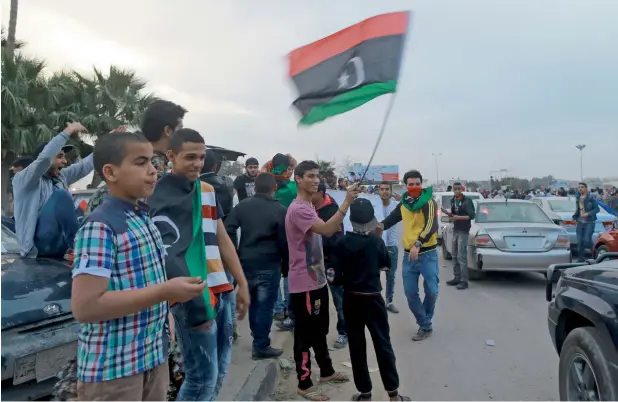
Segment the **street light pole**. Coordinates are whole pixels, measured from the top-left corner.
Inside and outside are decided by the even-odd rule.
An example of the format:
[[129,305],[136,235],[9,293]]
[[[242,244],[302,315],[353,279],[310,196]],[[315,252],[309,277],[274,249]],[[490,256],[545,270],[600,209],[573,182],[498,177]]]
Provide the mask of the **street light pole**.
[[432,153],[435,159],[436,177],[436,186],[440,185],[439,184],[439,176],[438,161],[438,157],[439,157],[443,154],[441,153]]
[[581,180],[583,183],[584,178],[583,171],[583,149],[587,146],[584,144],[580,144],[575,146],[580,152],[580,172]]

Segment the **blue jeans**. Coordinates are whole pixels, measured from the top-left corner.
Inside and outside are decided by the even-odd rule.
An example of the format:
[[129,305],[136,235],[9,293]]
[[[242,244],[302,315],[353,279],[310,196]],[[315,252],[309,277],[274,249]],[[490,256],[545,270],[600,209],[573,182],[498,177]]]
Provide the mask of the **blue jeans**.
[[592,249],[593,244],[592,241],[592,237],[594,232],[595,222],[578,222],[576,226],[576,233],[578,245],[578,261],[585,261],[585,249]]
[[392,246],[388,246],[387,248],[390,258],[390,266],[388,271],[386,271],[386,289],[385,294],[386,304],[392,303],[394,298],[395,284],[396,273],[398,262],[398,247]]
[[247,278],[250,295],[249,318],[249,323],[253,338],[253,351],[255,352],[267,349],[270,345],[270,334],[273,318],[272,312],[277,299],[277,293],[280,289],[280,284],[281,274],[280,269],[277,265],[274,269],[268,270],[255,271],[245,270],[245,274]]
[[215,400],[220,390],[223,380],[228,372],[232,352],[233,332],[231,302],[232,292],[219,295],[219,300],[215,306],[216,318],[209,329],[189,328],[186,323],[186,310],[184,304],[177,304],[171,308],[175,323],[177,338],[182,352],[185,377],[177,397],[176,401],[211,401]]
[[289,289],[288,284],[288,279],[286,276],[283,280],[283,298],[282,296],[280,287],[277,293],[277,298],[274,310],[274,314],[283,314],[287,308],[288,312],[288,316],[292,316],[292,311],[290,303]]
[[469,272],[467,260],[467,250],[469,238],[469,232],[453,231],[452,256],[455,261],[453,269],[454,273],[454,279],[467,283],[469,278]]
[[346,335],[345,319],[343,313],[343,286],[339,285],[334,285],[328,284],[332,295],[333,302],[337,312],[337,319],[338,317],[337,326],[337,331],[339,335]]
[[[230,307],[232,314],[232,325],[234,330],[236,330],[237,325],[236,320],[237,319],[236,312],[236,295],[235,291],[234,291],[230,293]],[[231,273],[227,269],[225,270],[228,281],[232,284],[234,283],[234,279]]]
[[[409,308],[413,313],[420,328],[427,330],[432,330],[432,320],[438,295],[439,286],[438,265],[438,258],[436,249],[419,255],[418,260],[414,261],[410,260],[407,252],[403,255],[402,274],[404,289],[407,299]],[[425,296],[423,301],[421,302],[419,294],[419,278],[421,274],[423,277],[423,284]]]
[[49,199],[44,205],[39,215],[34,238],[34,242],[40,256],[62,258],[68,249],[73,247],[74,239],[79,227],[72,196],[68,190],[59,189],[54,191]]

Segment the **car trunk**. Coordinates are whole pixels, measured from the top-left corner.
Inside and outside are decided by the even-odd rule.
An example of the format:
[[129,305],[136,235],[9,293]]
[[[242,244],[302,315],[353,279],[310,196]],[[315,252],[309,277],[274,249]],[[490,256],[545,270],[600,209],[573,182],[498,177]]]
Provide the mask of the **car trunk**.
[[1,328],[3,331],[10,328],[41,323],[53,318],[60,318],[71,314],[71,267],[54,260],[22,258],[18,256],[2,255],[2,282],[1,286],[2,314]]
[[562,231],[558,226],[554,227],[547,224],[524,223],[514,222],[498,222],[494,223],[485,223],[481,224],[482,227],[492,239],[496,247],[502,251],[515,252],[540,252],[549,250],[555,245],[558,235]]

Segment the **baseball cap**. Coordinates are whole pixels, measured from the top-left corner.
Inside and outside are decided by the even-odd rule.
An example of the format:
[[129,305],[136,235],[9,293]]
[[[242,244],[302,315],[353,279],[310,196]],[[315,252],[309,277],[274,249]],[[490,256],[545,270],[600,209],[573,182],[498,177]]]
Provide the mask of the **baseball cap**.
[[[47,141],[40,143],[35,149],[32,155],[32,156],[36,160],[45,147],[49,142],[50,141]],[[72,145],[64,145],[61,150],[65,153],[65,154],[74,150],[74,146]]]
[[245,163],[245,166],[259,166],[259,162],[258,161],[255,157],[251,157],[247,159]]
[[378,222],[375,216],[373,206],[369,200],[364,198],[358,198],[350,205],[350,221],[355,232],[367,233],[373,231],[376,227]]
[[21,156],[23,157],[19,157],[16,159],[14,161],[11,165],[11,169],[14,168],[25,168],[29,166],[34,160],[31,156]]

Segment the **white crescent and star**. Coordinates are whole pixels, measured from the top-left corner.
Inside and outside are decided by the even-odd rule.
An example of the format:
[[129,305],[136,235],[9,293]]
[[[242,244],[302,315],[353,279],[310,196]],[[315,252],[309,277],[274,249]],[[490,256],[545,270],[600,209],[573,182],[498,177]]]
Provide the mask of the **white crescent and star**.
[[[357,87],[363,83],[365,79],[364,63],[360,57],[356,56],[352,58],[345,64],[343,73],[338,77],[339,84],[337,89],[351,89]],[[346,69],[349,64],[353,64],[356,74],[356,81],[353,85],[349,85],[348,81],[350,76],[346,71]]]
[[156,224],[158,222],[167,223],[174,230],[176,237],[176,238],[171,244],[165,245],[164,243],[164,249],[166,249],[170,247],[174,244],[179,241],[180,237],[180,233],[179,229],[175,223],[168,217],[163,215],[159,215],[152,218],[152,222]]

